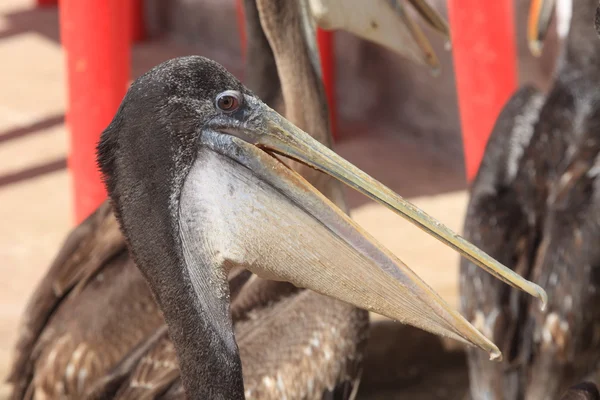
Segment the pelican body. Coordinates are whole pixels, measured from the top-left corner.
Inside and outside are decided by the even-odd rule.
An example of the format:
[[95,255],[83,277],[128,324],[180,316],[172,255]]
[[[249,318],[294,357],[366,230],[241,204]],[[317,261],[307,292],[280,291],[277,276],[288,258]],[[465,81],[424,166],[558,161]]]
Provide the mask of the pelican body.
[[[594,28],[594,16],[598,0],[572,1],[572,20],[554,83],[547,95],[531,87],[523,87],[506,104],[496,123],[486,148],[482,164],[472,187],[465,225],[465,237],[516,272],[544,287],[549,295],[549,305],[543,312],[518,292],[497,284],[468,261],[461,261],[460,282],[461,308],[466,318],[498,345],[505,356],[503,363],[492,364],[468,349],[471,397],[475,399],[555,399],[568,387],[586,378],[600,362],[600,311],[599,305],[600,265],[600,180],[598,176],[600,141],[600,41]],[[531,49],[541,52],[541,41],[551,21],[553,1],[532,1],[529,34]]]

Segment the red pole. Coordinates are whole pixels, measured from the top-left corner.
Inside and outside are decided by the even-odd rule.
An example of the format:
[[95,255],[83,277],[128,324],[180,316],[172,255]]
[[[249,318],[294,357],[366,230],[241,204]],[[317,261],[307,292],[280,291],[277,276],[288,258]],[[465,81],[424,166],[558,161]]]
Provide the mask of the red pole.
[[58,1],[59,0],[36,0],[36,3],[38,7],[54,6],[57,5]]
[[517,84],[516,44],[513,14],[513,0],[450,0],[448,6],[459,107],[461,120],[467,178],[470,182],[475,176],[482,158],[487,141],[496,119],[505,103],[514,92]]
[[[337,139],[336,122],[335,95],[335,74],[334,47],[333,32],[317,29],[317,40],[320,56],[324,83],[329,109],[331,124],[331,128],[334,139]],[[243,4],[243,0],[237,0],[236,5],[236,14],[242,52],[242,56],[245,57],[246,40],[245,29],[245,22]]]
[[237,22],[240,38],[240,46],[243,58],[245,58],[246,46],[246,35],[245,18],[243,0],[237,0],[236,5],[236,12]]
[[61,36],[66,55],[66,61],[68,92],[68,104],[67,123],[70,130],[70,148],[69,165],[73,181],[76,222],[80,222],[90,214],[107,197],[96,164],[95,148],[100,135],[112,119],[126,91],[130,70],[130,45],[131,33],[128,16],[128,4],[122,0],[85,1],[77,0],[60,0],[60,13]]
[[143,41],[146,37],[146,33],[144,21],[144,17],[143,0],[127,0],[131,7],[130,12],[130,23],[132,39],[133,43]]
[[324,85],[329,108],[330,119],[331,123],[331,129],[334,140],[338,138],[337,132],[335,98],[335,71],[334,48],[333,32],[320,29],[317,29],[317,39],[320,55]]

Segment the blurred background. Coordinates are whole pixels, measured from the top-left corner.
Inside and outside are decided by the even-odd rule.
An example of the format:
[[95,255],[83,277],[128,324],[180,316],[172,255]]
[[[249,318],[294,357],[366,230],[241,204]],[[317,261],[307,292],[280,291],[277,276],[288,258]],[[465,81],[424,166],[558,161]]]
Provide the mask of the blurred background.
[[[44,273],[75,221],[71,179],[67,163],[70,149],[65,117],[67,98],[65,55],[61,46],[58,7],[50,5],[41,7],[31,0],[1,0],[0,5],[0,380],[5,376],[20,315],[33,288]],[[464,160],[453,65],[452,51],[436,35],[431,38],[442,65],[442,73],[435,78],[426,70],[377,45],[340,31],[334,34],[336,133],[335,150],[344,157],[456,230],[461,230],[467,198]],[[166,59],[184,55],[197,54],[213,58],[243,80],[243,61],[234,0],[145,0],[142,5],[146,39],[134,43],[131,50],[131,80]],[[458,258],[456,254],[407,223],[357,193],[348,193],[353,217],[373,235],[401,258],[453,305],[457,306],[456,294]],[[560,42],[556,37],[549,37],[542,59],[530,56],[524,37],[529,0],[514,0],[518,81],[547,88]],[[433,4],[446,16],[446,1],[432,0]],[[0,399],[7,394],[6,387],[0,386]]]

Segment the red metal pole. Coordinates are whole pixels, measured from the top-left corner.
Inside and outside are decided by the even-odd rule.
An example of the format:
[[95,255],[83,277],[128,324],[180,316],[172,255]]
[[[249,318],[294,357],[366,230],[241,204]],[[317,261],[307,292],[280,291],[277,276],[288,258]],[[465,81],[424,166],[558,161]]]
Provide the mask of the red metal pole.
[[143,41],[146,37],[146,31],[144,21],[144,17],[143,0],[127,0],[131,7],[130,12],[130,24],[131,28],[132,42],[138,42]]
[[[336,120],[335,95],[335,77],[334,42],[333,32],[317,29],[317,40],[320,56],[324,83],[329,109],[331,124],[331,128],[334,139],[337,139]],[[242,52],[242,56],[245,57],[246,41],[244,12],[243,5],[243,0],[237,0],[236,5],[236,14]]]
[[240,38],[240,46],[243,58],[245,58],[246,48],[246,35],[245,18],[243,0],[237,0],[236,5],[236,12],[237,22]]
[[330,31],[326,31],[321,29],[317,29],[317,39],[320,55],[323,78],[329,108],[329,112],[331,124],[331,129],[334,140],[338,139],[336,117],[337,117],[335,101],[335,70],[334,47],[334,33]]
[[66,61],[68,92],[68,104],[67,123],[70,130],[70,146],[69,167],[73,178],[75,214],[76,221],[80,222],[90,214],[107,197],[96,164],[95,148],[100,135],[112,119],[126,91],[130,70],[130,47],[131,33],[128,4],[122,0],[85,1],[77,0],[60,0],[60,13],[61,36],[66,55]]
[[38,7],[53,6],[57,5],[58,4],[58,0],[36,0],[36,3]]
[[517,84],[516,44],[514,24],[513,0],[449,0],[448,7],[451,31],[456,83],[461,121],[467,178],[470,182],[475,176],[482,158],[487,141],[496,119],[505,103],[514,92]]

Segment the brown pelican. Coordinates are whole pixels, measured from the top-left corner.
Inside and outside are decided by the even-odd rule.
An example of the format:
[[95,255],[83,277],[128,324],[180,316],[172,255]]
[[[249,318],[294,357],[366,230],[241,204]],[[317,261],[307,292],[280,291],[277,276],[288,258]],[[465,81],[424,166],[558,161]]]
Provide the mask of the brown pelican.
[[[571,22],[554,84],[547,96],[530,87],[519,90],[507,104],[498,119],[488,143],[479,173],[473,184],[465,225],[465,237],[515,271],[547,289],[549,297],[548,307],[543,312],[517,292],[497,284],[468,261],[462,261],[460,284],[462,310],[466,318],[498,345],[505,356],[504,363],[490,364],[475,352],[468,350],[471,396],[476,399],[556,399],[567,387],[584,379],[600,362],[600,311],[598,307],[600,278],[600,252],[597,244],[600,239],[599,179],[600,121],[600,41],[594,28],[594,15],[599,0],[572,1]],[[552,18],[554,1],[534,0],[532,4],[529,31],[530,45],[536,52]]]
[[[139,395],[173,397],[182,395],[175,349],[164,329],[162,318],[118,231],[109,206],[104,205],[72,234],[30,303],[12,377],[16,385],[15,397],[41,395],[80,398],[88,393],[133,398]],[[307,291],[299,293],[296,287],[254,277],[234,269],[231,275],[231,310],[242,361],[247,397],[280,398],[279,387],[283,384],[291,397],[317,398],[322,394],[350,396],[357,378],[360,359],[361,333],[365,330],[363,312]],[[313,123],[327,114],[322,108],[305,114],[297,111],[311,102],[300,102],[307,98],[299,94],[304,86],[314,87],[314,75],[298,74],[296,79],[306,79],[306,85],[300,85],[288,76],[298,64],[275,54],[281,81],[286,115],[302,124]],[[166,71],[194,74],[200,71],[179,64],[200,62],[195,58],[170,62],[147,75],[144,82],[160,86],[163,82],[148,78]],[[304,53],[285,42],[272,44],[274,53],[297,57]],[[260,17],[264,25],[272,23],[289,24],[289,19],[268,18],[269,12]],[[336,190],[316,180],[310,183],[334,197]],[[141,95],[139,81],[132,88],[128,97]],[[215,66],[226,81],[234,79]],[[358,291],[359,295],[378,278],[370,277],[373,281]],[[232,387],[231,397],[236,396],[238,387]],[[479,343],[493,353],[489,343]],[[420,324],[431,330],[431,322]],[[140,103],[124,101],[128,104],[138,107]],[[139,118],[145,106],[135,112]],[[278,39],[295,38],[299,36],[283,36]],[[369,307],[382,306],[374,301]],[[315,368],[311,361],[322,362]],[[306,56],[300,65],[308,65]],[[218,357],[220,353],[216,350],[211,356]],[[529,286],[530,291],[537,292],[537,288]],[[314,171],[304,166],[303,172]],[[310,336],[316,332],[323,336]],[[418,318],[414,315],[402,318]]]
[[113,121],[103,134],[99,146],[99,163],[120,224],[137,265],[147,280],[163,312],[178,356],[183,384],[188,395],[200,398],[244,398],[241,367],[229,311],[226,271],[234,267],[243,267],[266,279],[284,280],[374,312],[480,347],[493,358],[500,356],[496,348],[395,257],[380,246],[303,178],[280,162],[275,155],[289,157],[330,175],[384,204],[473,258],[478,258],[499,277],[543,299],[543,291],[497,264],[447,229],[293,125],[263,103],[217,63],[201,57],[186,57],[165,62],[138,79],[131,87]]

